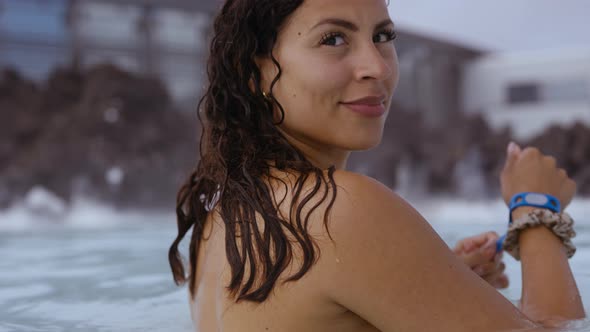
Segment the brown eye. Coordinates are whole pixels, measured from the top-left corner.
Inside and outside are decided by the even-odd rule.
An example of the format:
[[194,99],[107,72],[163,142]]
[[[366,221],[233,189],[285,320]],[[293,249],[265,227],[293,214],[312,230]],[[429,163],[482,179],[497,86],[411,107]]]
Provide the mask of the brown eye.
[[346,44],[344,37],[341,34],[337,33],[330,33],[323,36],[321,42],[320,40],[320,45],[331,46],[340,46]]
[[372,40],[376,43],[384,43],[389,42],[395,40],[397,36],[394,30],[388,30],[388,31],[384,31],[377,34],[375,36]]

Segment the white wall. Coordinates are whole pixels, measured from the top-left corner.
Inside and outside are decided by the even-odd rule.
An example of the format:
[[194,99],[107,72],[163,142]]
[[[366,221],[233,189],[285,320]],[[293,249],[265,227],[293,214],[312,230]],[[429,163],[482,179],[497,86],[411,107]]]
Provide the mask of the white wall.
[[[552,124],[562,124],[567,125],[580,120],[590,125],[590,50],[569,50],[537,53],[518,53],[490,55],[466,65],[464,72],[463,91],[463,108],[469,112],[483,112],[494,127],[512,126],[518,138],[527,139]],[[519,83],[537,83],[543,86],[562,86],[561,91],[557,91],[561,96],[551,96],[552,100],[548,100],[535,103],[512,104],[508,102],[508,86]]]

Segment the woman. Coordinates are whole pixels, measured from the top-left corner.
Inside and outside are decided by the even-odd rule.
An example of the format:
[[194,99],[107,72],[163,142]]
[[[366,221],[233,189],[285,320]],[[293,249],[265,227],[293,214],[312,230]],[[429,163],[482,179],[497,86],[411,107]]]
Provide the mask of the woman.
[[[458,258],[414,209],[383,185],[365,176],[345,171],[350,151],[370,149],[379,143],[398,78],[398,63],[393,41],[395,34],[385,0],[227,0],[215,22],[209,62],[209,87],[200,106],[204,129],[201,144],[201,159],[195,172],[179,193],[177,210],[179,233],[169,253],[176,283],[189,282],[193,317],[198,331],[493,331],[543,328],[553,321],[581,318],[585,314],[560,241],[545,227],[532,228],[521,233],[520,246],[523,268],[523,295],[521,308],[516,308],[489,284],[506,285],[498,255],[472,256],[464,251],[494,243],[495,235],[485,234],[457,247]],[[521,151],[513,144],[501,179],[504,199],[526,190],[555,195],[565,208],[574,194],[575,184],[555,167],[555,161],[532,148]],[[188,277],[186,275],[176,246],[192,226]],[[485,265],[494,276],[488,284],[470,269],[474,265]],[[513,218],[528,213],[528,206],[513,210]]]

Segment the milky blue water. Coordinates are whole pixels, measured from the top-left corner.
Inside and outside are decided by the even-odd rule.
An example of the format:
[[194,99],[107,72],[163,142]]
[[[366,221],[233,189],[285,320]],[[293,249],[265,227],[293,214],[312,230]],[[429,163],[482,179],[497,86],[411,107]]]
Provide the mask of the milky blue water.
[[[0,214],[0,332],[11,331],[33,332],[38,331],[192,331],[186,290],[175,286],[172,281],[167,260],[167,249],[175,234],[174,215],[165,213],[120,212],[93,204],[80,204],[67,212],[60,219],[43,217],[24,208],[15,208]],[[417,207],[451,246],[458,239],[490,230],[503,231],[506,212],[501,202],[474,202],[439,200],[417,203]],[[590,201],[580,201],[573,204],[569,211],[577,220],[578,237],[574,241],[579,251],[570,261],[586,306],[590,306]],[[521,296],[520,267],[511,257],[506,257],[507,271],[512,285],[501,293],[514,302]],[[567,331],[590,331],[590,322],[584,321],[575,324]]]

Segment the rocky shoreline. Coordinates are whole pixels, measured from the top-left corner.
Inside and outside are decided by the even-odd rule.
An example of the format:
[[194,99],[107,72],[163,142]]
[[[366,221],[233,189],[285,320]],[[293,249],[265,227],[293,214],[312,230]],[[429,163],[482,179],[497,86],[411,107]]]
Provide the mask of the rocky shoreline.
[[[538,135],[527,141],[515,140],[510,127],[494,130],[481,114],[467,114],[459,112],[449,117],[440,126],[430,127],[425,124],[419,111],[406,110],[394,105],[388,119],[382,144],[373,150],[354,154],[348,166],[378,179],[394,189],[403,186],[418,186],[418,193],[461,195],[476,198],[486,198],[497,197],[500,191],[499,176],[504,165],[507,145],[512,140],[523,146],[534,146],[557,159],[559,167],[564,168],[578,185],[578,195],[590,195],[590,127],[580,122],[568,127],[551,126]],[[399,171],[400,167],[411,168],[410,174],[418,178],[405,184],[400,183]],[[470,190],[465,190],[465,181],[480,182]]]
[[[68,203],[76,195],[82,195],[120,207],[173,208],[177,189],[196,163],[199,131],[195,112],[182,112],[176,109],[164,85],[158,79],[137,76],[110,65],[100,65],[87,70],[57,69],[43,85],[27,80],[14,70],[6,69],[0,72],[0,111],[5,120],[0,122],[0,208],[5,208],[22,199],[36,186],[41,186]],[[510,129],[495,132],[481,116],[456,113],[440,127],[427,127],[421,113],[394,106],[387,122],[383,143],[371,151],[352,154],[349,168],[371,175],[391,187],[401,186],[400,170],[405,169],[417,180],[404,185],[419,187],[426,193],[468,194],[462,184],[468,175],[479,177],[482,184],[474,190],[483,196],[498,194],[498,176],[504,161],[506,146],[512,136]],[[520,144],[537,146],[544,152],[555,156],[578,184],[580,194],[590,195],[590,128],[580,123],[568,128],[552,127],[530,141]]]
[[0,77],[0,111],[10,121],[2,121],[0,132],[0,206],[6,207],[25,196],[33,186],[42,186],[67,202],[77,193],[122,207],[139,207],[173,208],[177,189],[197,158],[197,115],[175,110],[164,86],[156,79],[138,77],[109,65],[101,65],[84,72],[72,69],[61,69],[54,72],[42,87],[22,78],[14,71],[4,71]]

